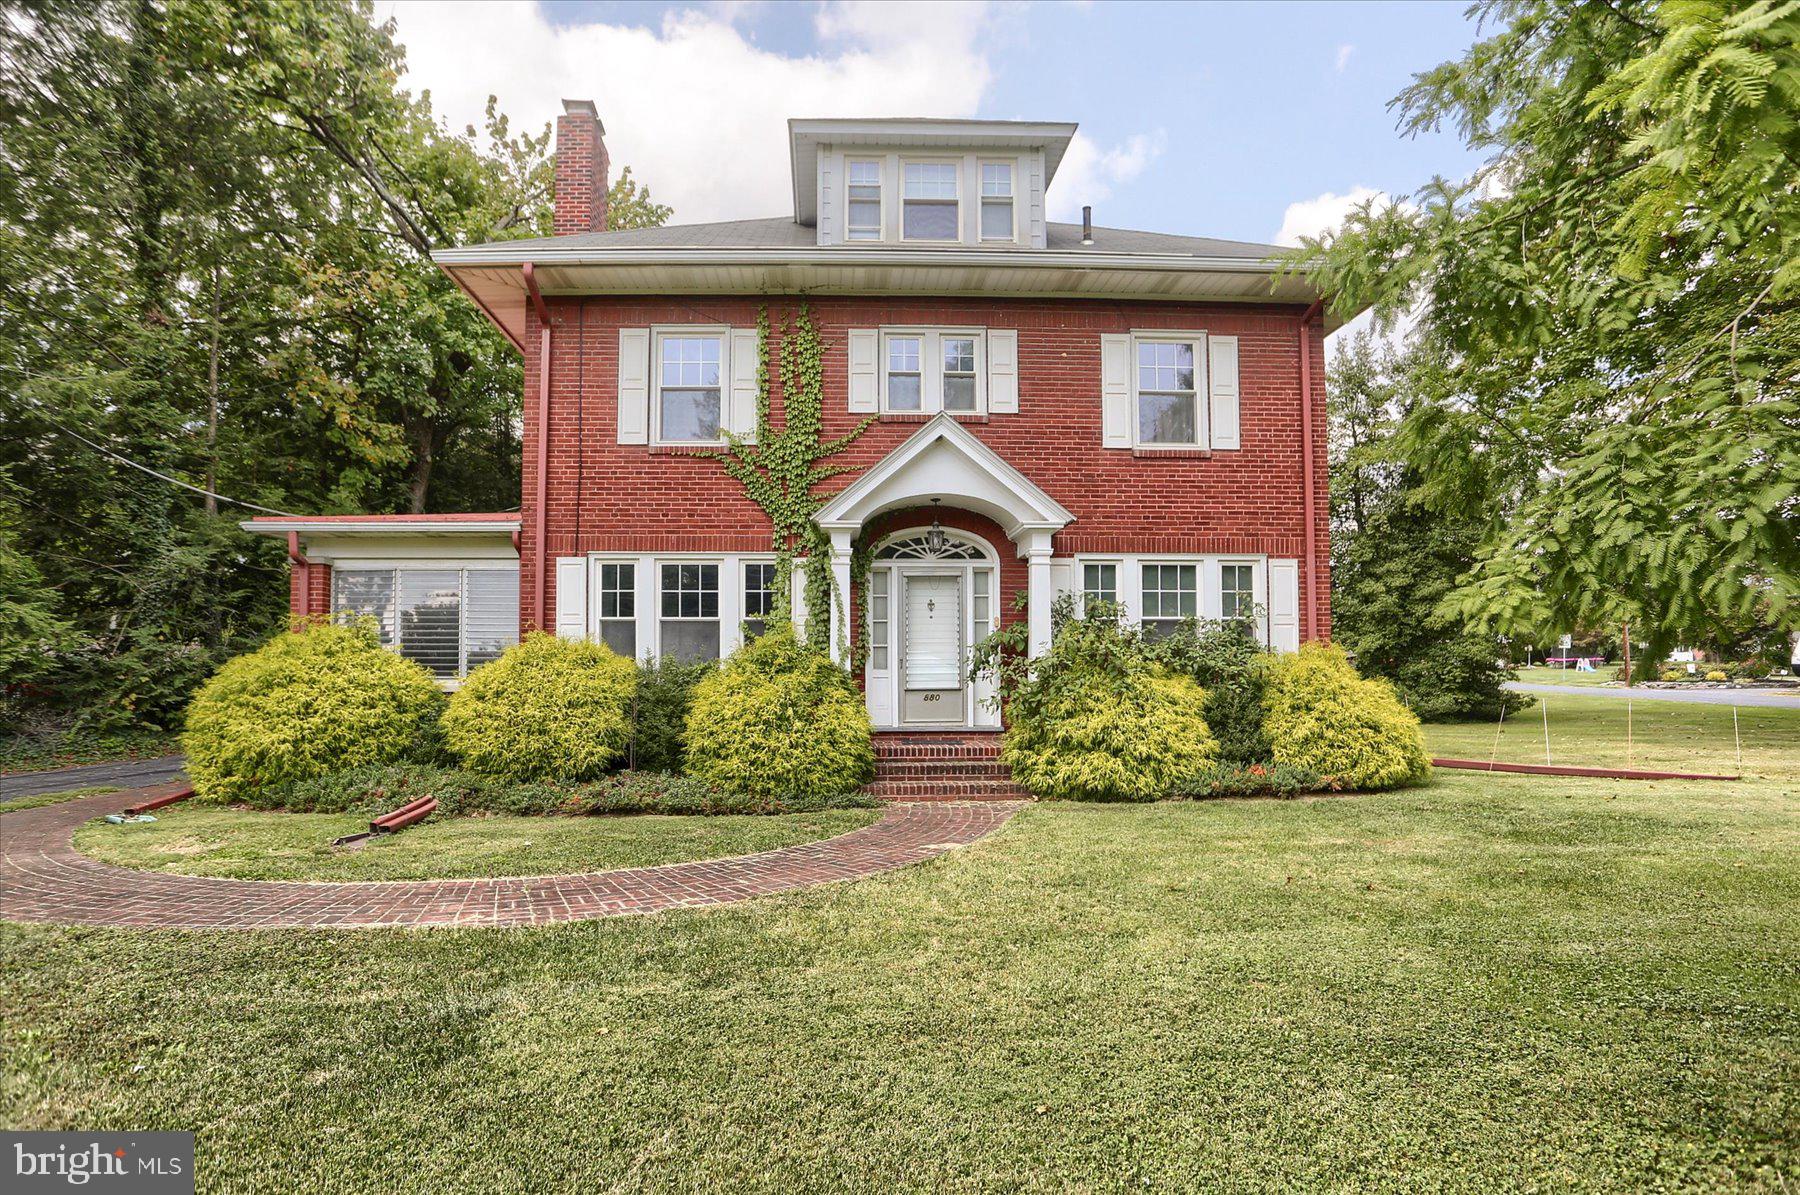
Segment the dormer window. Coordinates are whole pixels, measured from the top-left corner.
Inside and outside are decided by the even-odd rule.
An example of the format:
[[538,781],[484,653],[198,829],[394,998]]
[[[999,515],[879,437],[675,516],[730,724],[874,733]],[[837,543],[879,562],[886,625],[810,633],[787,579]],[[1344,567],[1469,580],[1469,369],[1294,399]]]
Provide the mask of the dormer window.
[[882,164],[879,160],[853,160],[848,163],[848,191],[846,237],[850,240],[882,240],[883,219],[881,186]]
[[1014,164],[1006,161],[986,161],[981,163],[980,236],[983,241],[1012,241],[1016,239],[1014,212]]
[[955,162],[913,161],[903,163],[903,190],[902,235],[904,240],[953,241],[960,239],[959,196],[959,167]]

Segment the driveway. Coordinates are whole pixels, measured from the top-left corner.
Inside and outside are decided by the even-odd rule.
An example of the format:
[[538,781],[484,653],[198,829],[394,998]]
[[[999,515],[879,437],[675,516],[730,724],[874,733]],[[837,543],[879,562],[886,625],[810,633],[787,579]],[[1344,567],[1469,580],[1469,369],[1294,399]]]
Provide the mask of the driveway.
[[1800,709],[1800,690],[1776,688],[1731,690],[1715,689],[1658,689],[1561,685],[1512,682],[1506,688],[1536,695],[1575,697],[1595,696],[1617,698],[1629,696],[1635,701],[1655,701],[1728,706]]
[[159,758],[128,760],[75,766],[31,772],[0,775],[0,802],[43,794],[100,786],[134,788],[164,783],[181,777],[185,762],[184,756],[173,755]]

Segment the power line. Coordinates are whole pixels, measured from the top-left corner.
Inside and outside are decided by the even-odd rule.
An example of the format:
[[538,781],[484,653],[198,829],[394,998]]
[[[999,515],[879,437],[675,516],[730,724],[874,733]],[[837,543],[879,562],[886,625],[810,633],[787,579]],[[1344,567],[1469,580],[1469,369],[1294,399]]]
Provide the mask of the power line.
[[57,422],[46,417],[46,421],[54,428],[112,459],[163,481],[204,496],[264,513],[281,517],[298,517],[289,513],[215,493],[163,473],[131,460],[77,433]]

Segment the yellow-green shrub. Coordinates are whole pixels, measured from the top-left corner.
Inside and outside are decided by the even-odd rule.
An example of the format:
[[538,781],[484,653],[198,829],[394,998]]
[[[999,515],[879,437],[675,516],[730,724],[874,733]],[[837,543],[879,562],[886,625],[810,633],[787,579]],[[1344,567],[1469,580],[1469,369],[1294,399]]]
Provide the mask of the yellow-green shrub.
[[401,761],[431,752],[444,698],[427,669],[379,646],[372,626],[318,625],[280,635],[259,649],[229,661],[201,688],[188,708],[183,742],[188,773],[199,796],[223,802],[239,799],[260,788],[316,777],[340,769]]
[[1086,669],[1060,677],[1034,700],[1015,702],[1001,752],[1016,782],[1040,797],[1086,800],[1154,800],[1169,796],[1201,775],[1217,754],[1217,744],[1203,717],[1206,692],[1190,678],[1158,675],[1142,665],[1122,671]]
[[687,773],[731,792],[758,797],[810,797],[836,795],[857,788],[873,776],[872,729],[862,695],[846,672],[822,653],[799,644],[790,626],[777,623],[696,685],[687,717]]
[[472,771],[521,780],[577,780],[601,775],[619,758],[630,737],[630,707],[637,680],[637,665],[597,643],[561,639],[538,631],[505,651],[499,658],[472,671],[452,698],[442,723],[447,747]]
[[1403,705],[1387,681],[1361,678],[1340,648],[1308,643],[1297,653],[1279,658],[1271,669],[1266,690],[1265,730],[1275,763],[1306,768],[1348,789],[1377,790],[1425,782],[1431,768],[1417,717]]

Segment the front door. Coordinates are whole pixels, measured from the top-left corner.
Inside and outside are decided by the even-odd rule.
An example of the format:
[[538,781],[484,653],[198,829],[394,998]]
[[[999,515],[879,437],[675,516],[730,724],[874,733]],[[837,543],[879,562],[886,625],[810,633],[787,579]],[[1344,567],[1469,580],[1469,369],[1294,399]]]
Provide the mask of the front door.
[[902,722],[964,724],[967,714],[965,707],[962,573],[951,575],[903,574]]

